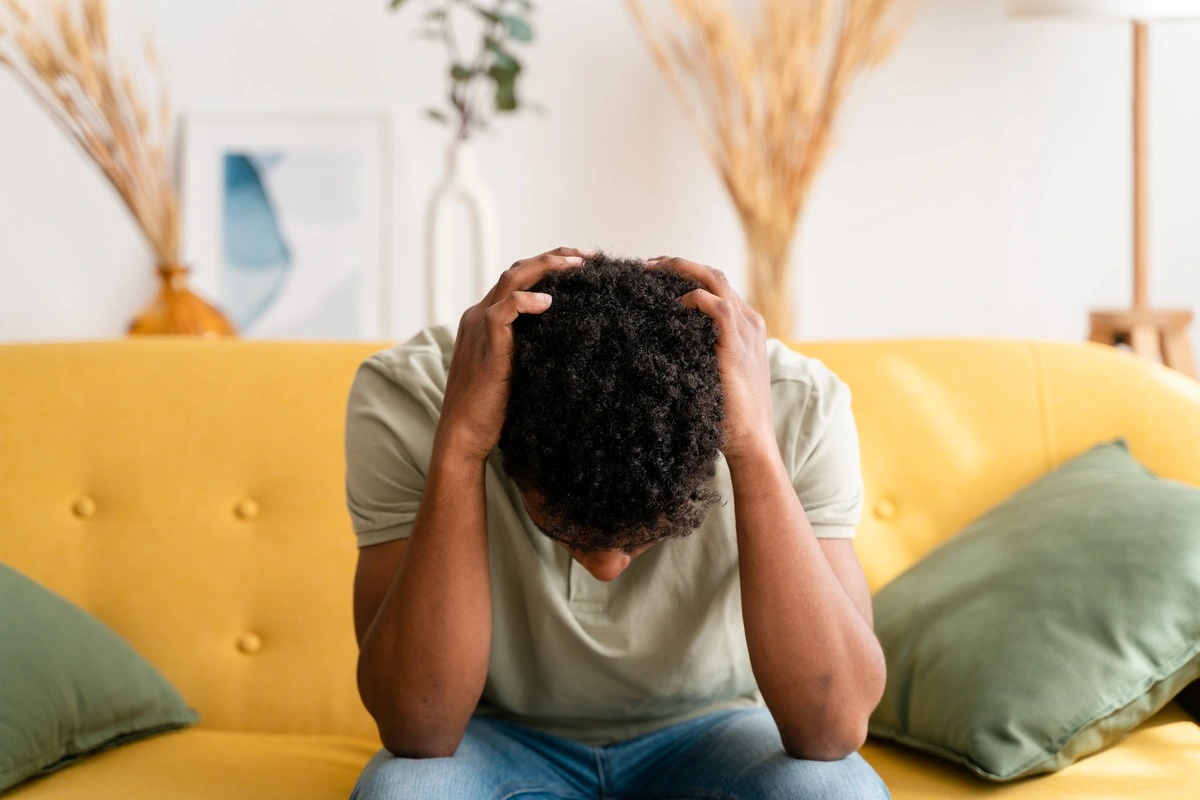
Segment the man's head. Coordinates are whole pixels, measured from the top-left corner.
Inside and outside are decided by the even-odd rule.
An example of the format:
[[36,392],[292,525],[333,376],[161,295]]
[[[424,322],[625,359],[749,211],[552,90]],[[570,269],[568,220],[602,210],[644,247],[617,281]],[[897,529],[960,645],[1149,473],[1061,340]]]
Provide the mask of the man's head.
[[551,294],[554,304],[542,314],[520,316],[513,324],[515,347],[509,402],[500,441],[505,470],[521,490],[532,519],[548,536],[561,542],[598,577],[584,556],[602,554],[631,556],[658,541],[694,531],[717,496],[710,486],[722,438],[723,398],[715,350],[716,332],[712,319],[677,302],[698,284],[666,269],[647,267],[640,261],[596,255],[575,268],[551,273],[530,290]]

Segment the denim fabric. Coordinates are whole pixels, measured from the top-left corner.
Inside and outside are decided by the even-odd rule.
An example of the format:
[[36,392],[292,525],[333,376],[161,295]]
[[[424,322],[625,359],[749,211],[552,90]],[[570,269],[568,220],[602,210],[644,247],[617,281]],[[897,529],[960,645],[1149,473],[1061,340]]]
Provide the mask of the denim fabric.
[[787,757],[772,718],[765,707],[718,712],[608,746],[589,746],[503,721],[481,717],[472,718],[460,747],[452,758],[404,759],[380,750],[365,767],[350,800],[565,800],[878,800],[891,797],[882,780],[857,753],[835,763],[799,760]]

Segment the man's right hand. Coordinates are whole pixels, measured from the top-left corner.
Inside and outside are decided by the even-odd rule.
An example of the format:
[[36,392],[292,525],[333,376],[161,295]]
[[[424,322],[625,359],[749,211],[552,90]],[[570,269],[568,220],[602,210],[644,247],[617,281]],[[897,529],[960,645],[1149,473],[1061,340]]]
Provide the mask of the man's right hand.
[[498,443],[506,412],[512,366],[513,343],[512,322],[521,314],[540,314],[550,307],[552,300],[549,295],[526,291],[549,272],[578,266],[589,253],[573,248],[561,247],[532,258],[518,261],[502,274],[497,283],[479,303],[467,309],[460,321],[435,442],[456,454],[483,461]]

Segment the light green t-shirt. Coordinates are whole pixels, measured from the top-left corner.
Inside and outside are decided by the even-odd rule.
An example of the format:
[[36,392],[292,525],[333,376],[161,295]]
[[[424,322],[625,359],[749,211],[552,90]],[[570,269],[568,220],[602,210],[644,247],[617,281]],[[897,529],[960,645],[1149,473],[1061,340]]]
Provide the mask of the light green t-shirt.
[[[733,496],[728,469],[723,457],[717,463],[716,486],[722,497],[691,536],[661,542],[637,557],[619,577],[607,583],[596,580],[559,545],[540,532],[528,517],[514,483],[504,474],[498,450],[488,458],[485,481],[493,614],[492,644],[487,678],[479,710],[593,745],[615,742],[714,711],[762,703],[750,665],[742,618]],[[408,536],[421,500],[454,343],[454,333],[444,326],[426,329],[409,341],[372,355],[359,368],[349,396],[346,427],[347,501],[360,548]],[[857,434],[847,386],[819,361],[796,353],[777,340],[768,341],[777,445],[817,537],[853,537],[863,499]]]

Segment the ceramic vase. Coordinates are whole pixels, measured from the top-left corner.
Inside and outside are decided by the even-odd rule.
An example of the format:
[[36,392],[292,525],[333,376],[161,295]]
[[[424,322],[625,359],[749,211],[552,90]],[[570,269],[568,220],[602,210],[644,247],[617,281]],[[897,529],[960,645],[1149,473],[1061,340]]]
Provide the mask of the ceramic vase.
[[[456,326],[463,311],[480,300],[495,281],[500,269],[497,263],[497,216],[494,199],[479,171],[474,142],[457,140],[448,149],[445,174],[433,194],[428,209],[426,232],[426,310],[428,323]],[[464,297],[460,288],[464,282],[456,276],[466,273],[469,295]],[[466,255],[466,263],[461,262],[462,254]]]
[[129,335],[187,335],[208,337],[237,335],[235,327],[220,311],[200,298],[188,288],[186,278],[189,268],[176,264],[158,265],[157,272],[161,281],[158,292],[148,307],[134,319],[129,328]]

